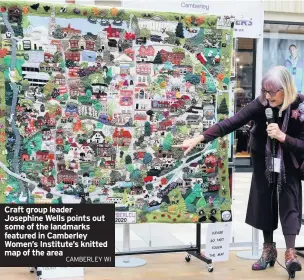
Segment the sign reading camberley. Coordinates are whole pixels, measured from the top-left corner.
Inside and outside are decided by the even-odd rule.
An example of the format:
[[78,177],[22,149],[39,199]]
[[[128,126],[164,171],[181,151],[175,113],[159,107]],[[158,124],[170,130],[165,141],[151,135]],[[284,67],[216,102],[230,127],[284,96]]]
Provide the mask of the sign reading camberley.
[[186,2],[182,1],[181,3],[181,7],[185,8],[198,9],[203,9],[201,10],[209,11],[209,5],[197,3],[190,2]]
[[150,10],[168,12],[188,13],[212,15],[234,17],[234,36],[237,38],[261,38],[263,33],[264,11],[263,4],[261,0],[244,1],[240,0],[234,1],[229,0],[225,1],[194,1],[166,0],[167,1],[159,0],[122,0],[122,7],[129,9],[140,9],[145,8],[145,10]]

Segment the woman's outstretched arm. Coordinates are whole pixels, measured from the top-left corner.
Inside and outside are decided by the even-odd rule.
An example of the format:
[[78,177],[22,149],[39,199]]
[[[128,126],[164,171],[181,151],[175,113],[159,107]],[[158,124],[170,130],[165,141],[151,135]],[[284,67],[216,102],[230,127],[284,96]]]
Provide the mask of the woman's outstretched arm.
[[185,140],[182,144],[178,145],[174,145],[173,147],[179,147],[183,149],[185,155],[189,153],[193,148],[201,142],[207,143],[214,140],[219,137],[222,137],[236,130],[246,124],[251,120],[255,119],[255,115],[262,111],[263,106],[257,98],[251,102],[245,107],[233,116],[215,124],[209,128],[199,136],[189,139]]

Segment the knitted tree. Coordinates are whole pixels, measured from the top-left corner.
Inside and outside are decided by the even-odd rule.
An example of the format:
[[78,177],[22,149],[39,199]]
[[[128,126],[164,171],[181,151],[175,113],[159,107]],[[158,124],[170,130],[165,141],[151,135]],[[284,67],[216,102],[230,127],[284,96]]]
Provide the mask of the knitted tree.
[[125,164],[131,164],[132,163],[132,159],[130,155],[127,155],[125,158]]
[[143,163],[146,165],[151,163],[153,159],[151,154],[149,153],[145,153],[143,160]]
[[168,133],[165,138],[163,142],[163,149],[166,150],[170,150],[173,142],[173,138],[171,133]]
[[227,115],[229,113],[227,105],[226,100],[224,97],[223,100],[222,100],[218,109],[218,113],[222,114],[226,114]]
[[196,204],[196,207],[199,208],[206,207],[207,205],[207,204],[204,197],[202,196],[198,201]]
[[185,201],[181,195],[179,198],[179,201],[177,206],[179,213],[183,214],[184,215],[187,211],[187,207]]
[[163,63],[162,58],[160,53],[158,51],[157,55],[156,55],[153,63],[156,64],[162,64]]
[[184,38],[184,30],[183,30],[184,28],[182,23],[180,22],[179,22],[176,27],[176,29],[175,33],[176,37],[180,38]]
[[151,134],[151,127],[149,122],[145,122],[144,133],[145,136],[150,136]]

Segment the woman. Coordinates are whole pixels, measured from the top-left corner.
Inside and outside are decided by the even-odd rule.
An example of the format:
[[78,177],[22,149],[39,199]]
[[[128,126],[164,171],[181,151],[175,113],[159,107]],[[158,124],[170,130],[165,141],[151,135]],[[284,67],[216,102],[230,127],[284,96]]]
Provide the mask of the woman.
[[[301,265],[297,259],[295,249],[295,240],[300,231],[302,210],[302,194],[300,172],[293,163],[291,154],[297,155],[298,159],[304,152],[304,98],[298,95],[291,76],[286,68],[279,66],[271,69],[263,78],[261,95],[232,117],[224,120],[207,129],[202,135],[186,140],[180,145],[175,145],[184,149],[186,155],[200,142],[206,143],[230,133],[246,124],[251,120],[254,122],[249,142],[253,167],[251,187],[246,218],[246,223],[263,231],[264,243],[262,257],[252,266],[252,270],[264,270],[269,265],[274,266],[277,256],[276,244],[273,240],[273,232],[278,226],[278,214],[279,214],[286,245],[285,260],[286,267],[290,275],[295,275],[295,271],[301,271]],[[275,167],[279,164],[280,173],[272,173],[271,168],[273,162],[271,141],[275,141],[276,162]],[[265,108],[271,108],[275,119],[273,123],[267,124]],[[272,174],[276,174],[274,179]]]

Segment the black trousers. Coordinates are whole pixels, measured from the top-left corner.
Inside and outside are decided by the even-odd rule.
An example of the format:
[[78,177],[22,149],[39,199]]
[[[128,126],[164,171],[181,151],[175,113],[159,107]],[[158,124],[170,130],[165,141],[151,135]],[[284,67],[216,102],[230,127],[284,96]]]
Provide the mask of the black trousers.
[[301,227],[302,211],[302,186],[298,170],[296,170],[288,153],[284,153],[284,157],[286,180],[286,184],[282,185],[282,190],[278,198],[276,188],[269,185],[265,175],[266,166],[265,165],[265,155],[251,150],[251,154],[253,169],[252,179],[250,193],[248,202],[246,218],[245,222],[253,227],[262,230],[275,230],[278,226],[278,215],[280,218],[282,229],[284,235],[298,235]]

